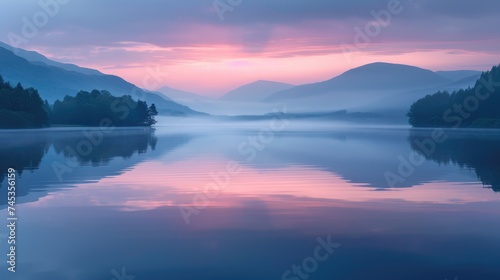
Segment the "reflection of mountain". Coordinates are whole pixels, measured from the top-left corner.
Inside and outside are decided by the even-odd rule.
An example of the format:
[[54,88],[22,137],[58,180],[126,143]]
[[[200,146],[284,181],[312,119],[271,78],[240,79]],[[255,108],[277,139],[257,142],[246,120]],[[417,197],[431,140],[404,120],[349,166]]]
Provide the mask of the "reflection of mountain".
[[[148,153],[150,157],[160,156],[186,143],[190,138],[183,136],[175,136],[162,137],[163,141],[159,141],[152,129],[121,129],[105,134],[100,145],[92,145],[92,152],[86,156],[75,155],[72,151],[77,149],[79,144],[90,139],[77,129],[72,131],[55,129],[47,130],[10,132],[0,135],[0,182],[4,179],[5,173],[9,167],[15,168],[21,176],[18,179],[18,183],[17,196],[22,202],[35,201],[51,192],[79,183],[90,181],[97,181],[108,176],[115,176],[145,160],[144,153]],[[58,178],[54,168],[55,163],[63,167],[64,172],[62,177],[62,181]],[[6,197],[7,189],[3,183],[0,187],[0,197]],[[5,205],[6,201],[1,199],[0,205]],[[22,172],[30,169],[33,172]]]
[[432,132],[428,131],[412,131],[409,138],[412,149],[416,151],[427,159],[432,160],[441,164],[455,164],[463,168],[474,170],[478,177],[484,185],[490,187],[496,192],[500,192],[500,154],[499,137],[494,135],[484,134],[470,134],[472,133],[463,134],[459,132],[452,132],[448,133],[448,138],[443,144],[436,144],[436,148],[434,152],[429,152],[425,153],[416,143],[416,141],[423,141],[432,139]]
[[[299,126],[290,127],[285,133],[276,134],[273,141],[264,147],[264,150],[260,151],[253,149],[256,155],[254,160],[247,162],[247,158],[251,155],[252,147],[246,135],[212,135],[193,139],[188,145],[188,149],[198,151],[198,154],[211,154],[216,152],[224,155],[230,159],[260,171],[279,169],[286,169],[292,167],[302,167],[329,172],[355,185],[381,189],[390,187],[384,176],[385,172],[398,172],[399,156],[408,156],[412,150],[407,143],[408,131],[404,129],[374,129],[340,128],[332,130],[321,130],[320,123],[316,121],[315,126],[308,122],[308,129],[318,129],[313,132],[309,131],[301,131]],[[437,180],[445,180],[451,182],[457,182],[464,178],[474,179],[468,173],[458,169],[454,166],[440,166],[433,161],[426,161],[410,176],[394,187],[403,188],[416,186]],[[248,135],[258,135],[259,131],[256,131]],[[238,152],[240,145],[243,153]],[[459,173],[461,179],[457,179],[457,173]],[[327,121],[322,123],[328,125]]]
[[[384,176],[385,172],[397,172],[399,163],[399,156],[406,156],[410,153],[410,149],[403,140],[407,137],[407,131],[403,130],[387,131],[374,129],[376,130],[356,131],[341,131],[324,135],[318,135],[311,137],[287,137],[286,141],[291,147],[297,147],[292,153],[288,152],[280,145],[270,148],[276,151],[276,155],[299,166],[312,166],[338,175],[347,181],[357,185],[382,189],[391,187]],[[399,188],[412,187],[432,181],[449,173],[451,168],[439,168],[434,162],[425,162],[421,167],[415,170],[414,174],[395,186]]]

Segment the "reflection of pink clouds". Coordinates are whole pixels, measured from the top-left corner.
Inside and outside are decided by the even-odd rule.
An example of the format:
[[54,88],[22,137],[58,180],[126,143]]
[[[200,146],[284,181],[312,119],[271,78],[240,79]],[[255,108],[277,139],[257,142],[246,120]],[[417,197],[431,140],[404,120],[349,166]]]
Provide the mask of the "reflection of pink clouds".
[[[376,191],[372,188],[352,184],[334,174],[304,166],[293,166],[285,168],[258,170],[250,166],[242,166],[241,173],[231,177],[229,185],[221,192],[210,199],[206,209],[239,209],[248,201],[260,201],[276,211],[283,213],[301,213],[304,209],[322,206],[361,207],[386,207],[387,203],[404,205],[423,204],[462,204],[475,202],[498,201],[499,197],[491,196],[490,190],[480,190],[481,186],[474,184],[468,185],[453,183],[444,183],[436,182],[404,189]],[[30,205],[41,207],[51,205],[91,205],[117,207],[125,211],[146,210],[169,206],[194,206],[193,199],[196,195],[202,193],[205,186],[213,182],[210,175],[225,170],[226,161],[222,160],[215,161],[203,158],[169,164],[154,162],[143,163],[117,177],[105,178],[96,183],[82,184],[76,188],[52,194]]]
[[162,207],[173,206],[175,206],[173,202],[171,201],[160,201],[140,200],[131,200],[124,202],[121,209],[133,211],[134,210],[150,210]]

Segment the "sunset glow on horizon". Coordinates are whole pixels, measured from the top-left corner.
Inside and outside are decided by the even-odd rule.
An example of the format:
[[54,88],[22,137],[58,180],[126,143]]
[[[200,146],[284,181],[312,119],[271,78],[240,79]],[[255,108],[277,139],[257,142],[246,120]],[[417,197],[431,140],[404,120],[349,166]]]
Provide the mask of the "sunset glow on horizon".
[[[496,8],[476,10],[472,8],[479,3],[442,1],[438,3],[427,1],[420,2],[376,0],[353,3],[334,1],[318,1],[313,6],[306,3],[269,3],[265,1],[246,1],[229,11],[225,11],[222,20],[212,2],[182,3],[164,0],[153,5],[130,4],[124,9],[117,9],[117,1],[99,4],[102,10],[89,18],[84,15],[96,5],[95,1],[71,1],[60,7],[61,13],[53,17],[47,25],[39,29],[36,37],[18,44],[12,40],[12,34],[23,34],[23,18],[29,5],[33,11],[40,9],[37,1],[32,0],[21,3],[9,1],[11,13],[0,28],[0,41],[26,49],[39,52],[54,60],[96,69],[104,73],[117,75],[143,88],[154,90],[166,86],[209,96],[220,96],[239,86],[259,80],[272,80],[296,85],[324,81],[355,67],[374,62],[385,62],[411,65],[432,70],[486,70],[500,62],[500,32],[496,27],[500,21],[492,11]],[[489,5],[500,5],[484,0]]]

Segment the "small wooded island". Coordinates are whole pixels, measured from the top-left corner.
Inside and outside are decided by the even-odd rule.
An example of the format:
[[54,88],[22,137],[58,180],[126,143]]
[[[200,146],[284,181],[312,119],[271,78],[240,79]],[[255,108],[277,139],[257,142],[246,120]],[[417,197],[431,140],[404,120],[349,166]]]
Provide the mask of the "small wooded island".
[[457,128],[461,127],[478,128],[500,128],[500,65],[494,67],[489,71],[482,73],[480,77],[472,88],[464,89],[450,93],[445,91],[438,92],[432,95],[428,95],[414,103],[407,114],[410,124],[415,127],[450,127]]
[[147,103],[141,100],[135,101],[131,96],[127,95],[119,97],[112,96],[109,92],[105,91],[94,90],[90,92],[81,91],[75,96],[65,96],[62,101],[56,100],[52,106],[47,101],[43,101],[36,89],[30,88],[23,88],[21,84],[13,87],[0,76],[0,128],[5,129],[32,128],[38,128],[47,127],[55,125],[76,126],[100,126],[103,119],[115,126],[153,126],[156,122],[155,117],[158,113],[155,104],[148,107]]

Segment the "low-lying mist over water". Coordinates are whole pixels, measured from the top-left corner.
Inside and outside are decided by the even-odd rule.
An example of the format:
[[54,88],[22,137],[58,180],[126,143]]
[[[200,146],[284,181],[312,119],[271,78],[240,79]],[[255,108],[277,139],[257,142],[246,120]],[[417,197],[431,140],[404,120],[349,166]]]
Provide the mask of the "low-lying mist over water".
[[123,1],[13,0],[0,3],[0,280],[447,280],[500,280],[500,0],[366,0],[346,1],[228,0],[194,1],[163,0]]
[[[388,279],[437,279],[449,274],[495,276],[500,272],[496,263],[500,229],[498,222],[500,166],[495,148],[500,136],[492,130],[475,131],[446,131],[447,140],[433,145],[430,155],[417,144],[433,137],[432,130],[410,130],[407,126],[365,125],[342,122],[292,120],[276,118],[254,121],[217,120],[204,118],[160,118],[156,129],[122,128],[101,135],[98,128],[55,128],[33,131],[0,131],[0,155],[19,171],[18,209],[25,215],[19,238],[24,242],[18,253],[28,265],[17,273],[23,280],[44,274],[58,280],[70,277],[70,272],[61,271],[60,266],[80,271],[81,279],[99,279],[109,277],[110,267],[117,267],[117,260],[127,268],[127,273],[143,279],[186,278],[202,278],[208,274],[223,277],[228,273],[252,275],[252,279],[280,279],[290,266],[311,253],[319,237],[337,244],[331,256],[315,273],[315,277],[368,278],[374,273]],[[409,269],[397,272],[380,268],[394,262]],[[387,179],[387,172],[402,178],[393,185]],[[455,242],[467,244],[474,239],[474,246],[456,247]],[[15,143],[9,140],[13,134],[24,141]],[[93,140],[89,151],[82,148]],[[0,250],[6,250],[6,242],[1,242]],[[6,188],[1,188],[1,196],[6,195]],[[8,206],[3,202],[0,207],[5,210]],[[79,270],[84,265],[92,270]],[[52,258],[43,258],[49,251]],[[141,240],[140,246],[131,240]],[[189,268],[182,265],[189,260]],[[357,267],[366,267],[361,273]],[[70,254],[78,249],[79,255]]]

